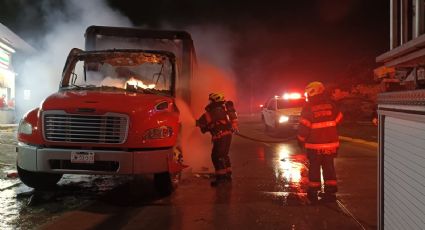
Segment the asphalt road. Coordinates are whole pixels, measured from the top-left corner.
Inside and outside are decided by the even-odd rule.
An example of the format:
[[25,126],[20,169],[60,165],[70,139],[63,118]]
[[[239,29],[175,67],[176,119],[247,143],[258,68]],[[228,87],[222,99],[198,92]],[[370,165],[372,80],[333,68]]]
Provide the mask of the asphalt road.
[[[231,156],[234,174],[233,182],[214,188],[209,185],[210,179],[208,174],[193,174],[185,172],[175,192],[170,197],[161,197],[153,190],[151,177],[124,178],[87,176],[67,176],[55,191],[41,192],[35,193],[24,185],[18,185],[0,192],[0,203],[16,204],[10,209],[0,209],[0,213],[8,219],[1,228],[46,229],[376,229],[376,189],[377,155],[375,147],[359,143],[343,142],[336,163],[339,187],[338,202],[333,204],[321,203],[314,205],[309,204],[305,192],[308,181],[308,170],[306,158],[297,146],[295,140],[279,143],[269,143],[255,142],[235,136],[231,148]],[[261,124],[256,117],[246,117],[242,119],[241,132],[254,138],[272,141],[279,141],[294,134],[278,131],[266,135]]]

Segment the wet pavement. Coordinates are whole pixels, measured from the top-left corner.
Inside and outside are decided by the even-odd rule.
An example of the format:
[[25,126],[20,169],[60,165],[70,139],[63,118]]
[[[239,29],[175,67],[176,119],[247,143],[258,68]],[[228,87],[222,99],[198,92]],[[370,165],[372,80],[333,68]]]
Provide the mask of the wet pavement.
[[[343,141],[339,156],[336,160],[339,187],[338,202],[330,203],[309,204],[305,193],[308,181],[308,166],[305,156],[298,148],[295,140],[282,143],[266,143],[254,142],[236,136],[232,144],[231,153],[234,174],[232,183],[223,184],[216,188],[210,187],[210,176],[206,174],[195,174],[185,172],[175,192],[170,197],[161,197],[154,190],[151,177],[126,177],[65,175],[56,189],[49,191],[36,192],[20,183],[18,179],[7,178],[2,174],[1,187],[10,187],[0,191],[0,212],[1,216],[0,229],[181,229],[376,229],[376,149],[368,146]],[[286,138],[294,134],[279,131],[265,135],[263,126],[254,118],[242,118],[241,133],[260,139],[274,141]],[[13,134],[8,143],[13,147]],[[4,163],[10,165],[10,158]],[[9,138],[5,135],[0,140]]]

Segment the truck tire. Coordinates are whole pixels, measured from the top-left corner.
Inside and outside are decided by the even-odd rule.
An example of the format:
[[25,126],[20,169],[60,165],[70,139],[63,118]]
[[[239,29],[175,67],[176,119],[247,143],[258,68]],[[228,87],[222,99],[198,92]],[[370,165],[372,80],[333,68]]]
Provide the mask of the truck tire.
[[62,174],[47,173],[37,172],[33,172],[25,170],[17,166],[17,170],[20,180],[26,185],[35,189],[45,189],[54,187],[57,183],[62,178]]
[[169,172],[164,172],[162,173],[158,173],[154,174],[154,184],[157,191],[161,196],[168,196],[172,193],[174,188],[171,176]]

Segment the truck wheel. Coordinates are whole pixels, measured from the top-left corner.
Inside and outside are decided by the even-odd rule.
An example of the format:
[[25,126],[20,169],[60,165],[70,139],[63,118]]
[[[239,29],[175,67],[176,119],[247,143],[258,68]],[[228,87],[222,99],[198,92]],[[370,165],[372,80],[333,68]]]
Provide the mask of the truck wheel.
[[37,172],[31,172],[23,169],[17,166],[17,170],[20,180],[26,185],[35,189],[45,189],[54,187],[57,183],[62,178],[62,174],[47,173]]
[[154,174],[154,184],[157,191],[161,196],[170,196],[173,191],[173,184],[171,176],[169,172],[164,172],[162,173],[158,173]]

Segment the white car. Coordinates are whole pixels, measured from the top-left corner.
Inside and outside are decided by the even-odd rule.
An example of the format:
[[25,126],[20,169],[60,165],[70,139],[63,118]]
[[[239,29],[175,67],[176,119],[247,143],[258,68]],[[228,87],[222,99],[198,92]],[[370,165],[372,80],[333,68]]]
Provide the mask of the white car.
[[279,96],[275,96],[271,98],[265,103],[261,112],[261,117],[267,131],[274,129],[278,129],[282,128],[289,129],[297,129],[299,124],[299,120],[302,108],[305,102],[305,98],[298,93],[293,93],[291,94],[285,94],[281,97]]

